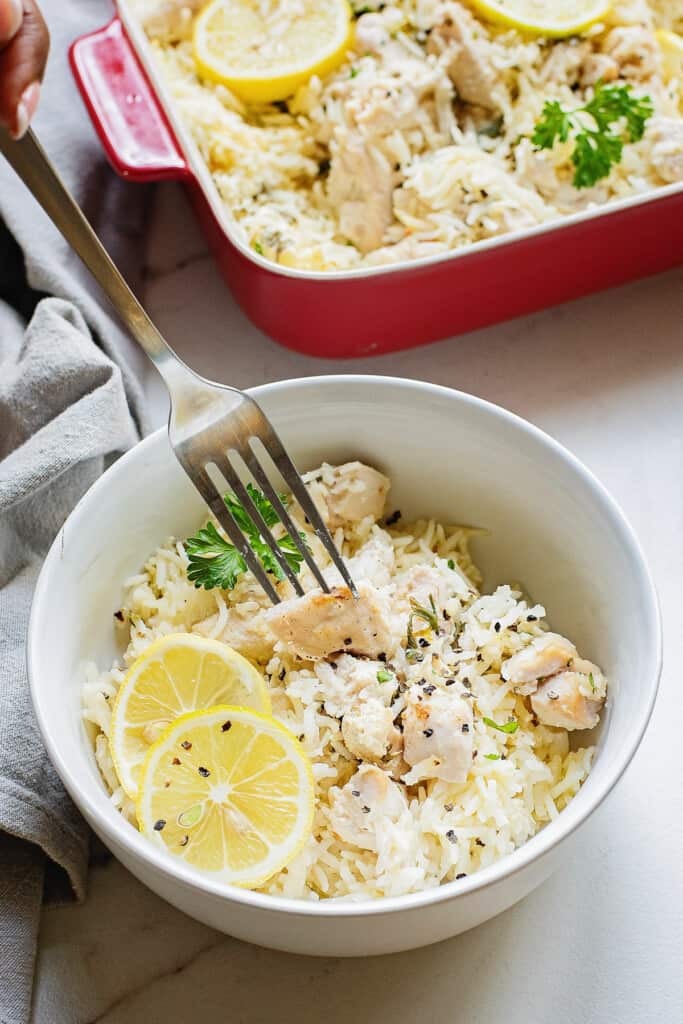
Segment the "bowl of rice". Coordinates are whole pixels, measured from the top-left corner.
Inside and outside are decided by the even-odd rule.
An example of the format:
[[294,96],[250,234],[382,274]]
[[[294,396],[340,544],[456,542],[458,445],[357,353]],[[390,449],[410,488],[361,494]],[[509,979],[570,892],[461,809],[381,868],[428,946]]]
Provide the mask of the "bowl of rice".
[[[321,624],[321,594],[305,565],[298,567],[305,596],[297,597],[286,578],[276,583],[283,602],[272,608],[248,571],[221,585],[198,587],[191,538],[207,527],[206,510],[175,460],[163,430],[151,435],[113,465],[82,499],[63,527],[46,560],[36,590],[28,641],[28,663],[34,705],[46,747],[68,791],[91,826],[122,863],[150,888],[189,915],[239,938],[284,950],[317,955],[371,955],[413,948],[453,936],[501,912],[539,885],[572,850],[581,826],[617,782],[638,747],[654,704],[660,669],[660,621],[654,589],[638,542],[613,499],[573,456],[541,431],[503,409],[462,393],[425,383],[369,376],[331,376],[282,382],[253,389],[291,451],[353,574],[360,597],[350,605],[307,524],[292,503],[292,514],[326,575],[337,603]],[[310,767],[313,812],[302,842],[285,864],[250,887],[232,884],[225,874],[197,867],[187,835],[171,850],[158,820],[147,835],[117,763],[112,710],[141,658],[182,635],[199,643],[228,644],[261,675],[275,727],[285,729]],[[145,734],[152,752],[161,739]]]

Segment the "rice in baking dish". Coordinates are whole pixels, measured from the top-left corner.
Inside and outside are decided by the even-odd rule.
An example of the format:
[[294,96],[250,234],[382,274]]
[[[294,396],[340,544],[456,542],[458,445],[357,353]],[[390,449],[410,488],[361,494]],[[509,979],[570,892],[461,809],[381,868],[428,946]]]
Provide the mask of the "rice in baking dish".
[[[449,0],[353,0],[357,11],[354,48],[341,68],[321,80],[315,76],[287,102],[247,108],[223,86],[201,81],[196,74],[191,42],[192,22],[202,0],[128,0],[150,37],[153,55],[181,119],[193,137],[244,242],[266,258],[287,266],[321,271],[381,265],[438,254],[683,179],[683,126],[680,81],[664,81],[656,28],[683,28],[683,0],[616,0],[607,19],[576,38],[540,41],[480,21],[465,5]],[[587,101],[597,80],[630,82],[636,94],[650,96],[655,108],[642,141],[626,145],[622,160],[603,181],[578,191],[572,183],[571,142],[537,152],[529,139],[547,99],[573,109]],[[296,8],[297,0],[279,0],[280,6]],[[464,49],[467,62],[453,60]]]
[[[576,794],[590,769],[595,749],[589,742],[570,745],[568,729],[594,727],[608,686],[598,667],[582,660],[570,641],[548,632],[543,609],[512,584],[481,595],[481,577],[469,553],[470,540],[480,531],[426,520],[405,524],[397,513],[383,519],[387,481],[372,469],[351,462],[340,469],[325,465],[306,480],[360,589],[384,608],[380,651],[351,648],[316,659],[300,649],[311,637],[285,637],[271,617],[288,603],[272,609],[253,576],[243,573],[232,591],[195,589],[188,579],[184,544],[171,538],[150,556],[140,573],[126,581],[117,623],[126,646],[122,660],[104,673],[90,665],[82,699],[99,769],[115,805],[134,824],[135,810],[119,786],[107,742],[112,702],[127,668],[153,640],[168,633],[193,631],[226,641],[254,662],[266,675],[275,717],[300,738],[314,770],[316,808],[312,835],[301,854],[263,887],[265,892],[306,899],[380,897],[414,892],[466,876],[509,854],[555,818]],[[323,547],[294,505],[291,511],[332,584],[336,574]],[[417,605],[436,612],[435,623],[410,613]],[[316,584],[305,566],[300,579],[307,592]],[[278,583],[283,598],[293,595],[289,582]]]

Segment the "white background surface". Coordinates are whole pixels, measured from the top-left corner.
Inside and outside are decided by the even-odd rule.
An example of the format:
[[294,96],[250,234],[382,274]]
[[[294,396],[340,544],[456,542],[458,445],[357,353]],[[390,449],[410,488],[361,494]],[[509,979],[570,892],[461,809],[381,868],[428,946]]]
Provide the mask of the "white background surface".
[[[240,387],[281,378],[346,370],[419,378],[462,389],[505,406],[536,423],[574,451],[610,489],[637,530],[651,564],[662,604],[665,633],[665,666],[658,703],[644,741],[623,781],[585,830],[573,864],[512,910],[474,931],[416,953],[364,960],[314,960],[249,947],[191,921],[147,891],[113,860],[104,858],[92,870],[87,904],[46,910],[42,921],[33,1024],[189,1024],[195,1022],[334,1024],[462,1022],[481,1024],[678,1024],[683,1021],[683,676],[683,271],[679,270],[530,317],[412,351],[352,362],[329,363],[291,353],[264,338],[239,312],[210,261],[181,195],[174,185],[161,189],[150,235],[146,301],[151,314],[184,358],[201,373]],[[165,396],[150,376],[150,395],[156,425],[165,419]]]

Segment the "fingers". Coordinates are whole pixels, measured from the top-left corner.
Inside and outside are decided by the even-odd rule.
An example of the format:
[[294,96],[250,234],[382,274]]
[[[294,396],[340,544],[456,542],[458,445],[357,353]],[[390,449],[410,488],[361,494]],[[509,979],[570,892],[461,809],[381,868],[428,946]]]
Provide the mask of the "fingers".
[[0,0],[0,48],[6,45],[16,34],[21,24],[23,12],[21,0]]
[[[40,93],[40,83],[43,77],[49,48],[49,37],[47,28],[35,0],[23,0],[23,19],[19,28],[4,49],[0,48],[0,120],[15,138],[20,138],[26,131],[38,104]],[[0,10],[9,6],[8,0],[0,0]]]

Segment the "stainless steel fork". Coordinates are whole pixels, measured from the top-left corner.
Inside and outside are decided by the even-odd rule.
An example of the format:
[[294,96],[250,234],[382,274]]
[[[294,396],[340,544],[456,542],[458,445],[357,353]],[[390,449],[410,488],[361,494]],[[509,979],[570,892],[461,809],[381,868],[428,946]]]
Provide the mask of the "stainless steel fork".
[[222,491],[212,479],[211,466],[217,469],[243,506],[298,595],[304,594],[300,583],[242,481],[245,468],[267,496],[321,588],[328,593],[330,589],[263,466],[263,449],[270,457],[353,594],[356,588],[331,536],[295,466],[265,414],[252,398],[235,388],[207,381],[184,364],[159,332],[123,278],[31,130],[21,141],[15,141],[0,127],[0,150],[106,293],[128,330],[154,363],[170,392],[169,440],[179,462],[273,603],[280,600],[273,583],[225,504]]

